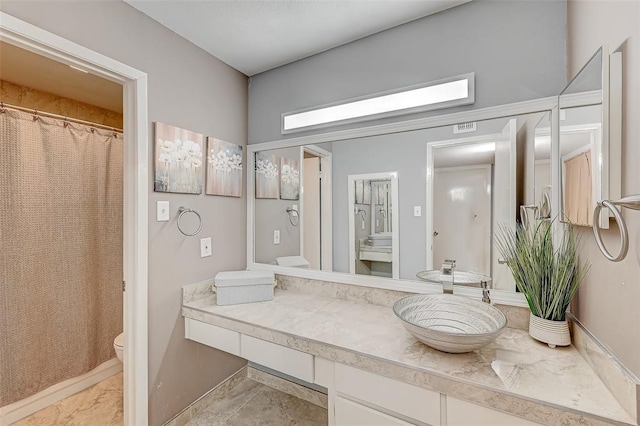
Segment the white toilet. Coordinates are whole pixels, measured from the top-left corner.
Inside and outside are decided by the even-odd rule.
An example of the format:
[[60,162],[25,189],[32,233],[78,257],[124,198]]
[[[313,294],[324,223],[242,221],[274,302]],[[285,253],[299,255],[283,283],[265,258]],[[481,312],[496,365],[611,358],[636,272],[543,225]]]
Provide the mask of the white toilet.
[[123,362],[123,358],[124,338],[124,333],[120,333],[114,340],[113,346],[116,353],[118,359],[122,362]]

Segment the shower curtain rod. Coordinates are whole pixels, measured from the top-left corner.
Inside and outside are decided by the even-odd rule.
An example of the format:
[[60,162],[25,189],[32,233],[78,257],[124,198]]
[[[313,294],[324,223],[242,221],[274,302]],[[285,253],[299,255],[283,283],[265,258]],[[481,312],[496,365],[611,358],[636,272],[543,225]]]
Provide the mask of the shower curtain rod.
[[63,121],[76,123],[99,129],[123,133],[123,130],[121,129],[73,118],[56,114],[40,111],[35,109],[22,107],[5,103],[0,101],[0,113],[2,113],[4,109],[11,109],[15,110],[30,113],[35,115],[33,116],[40,116],[63,120]]

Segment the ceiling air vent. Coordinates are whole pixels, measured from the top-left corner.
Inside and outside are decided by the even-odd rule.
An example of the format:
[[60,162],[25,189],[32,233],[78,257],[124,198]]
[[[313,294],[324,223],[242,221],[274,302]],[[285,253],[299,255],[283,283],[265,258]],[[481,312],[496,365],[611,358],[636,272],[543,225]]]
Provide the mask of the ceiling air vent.
[[460,123],[453,126],[453,133],[455,134],[471,132],[475,132],[477,130],[476,123],[477,122],[468,122],[464,123]]

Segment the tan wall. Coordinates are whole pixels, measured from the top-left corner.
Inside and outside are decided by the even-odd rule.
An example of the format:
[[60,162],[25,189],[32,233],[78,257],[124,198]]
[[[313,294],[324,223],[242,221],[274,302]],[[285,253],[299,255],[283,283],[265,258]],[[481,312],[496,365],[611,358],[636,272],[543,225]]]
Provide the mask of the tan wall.
[[[155,193],[149,185],[149,396],[150,425],[162,424],[206,392],[246,364],[244,360],[184,338],[184,321],[181,315],[181,286],[213,277],[218,271],[244,269],[246,265],[246,194],[241,198],[178,194]],[[0,10],[147,73],[148,77],[148,110],[150,138],[153,142],[153,122],[159,121],[243,145],[247,139],[247,77],[218,60],[122,1],[85,2],[81,1],[20,1],[2,0]],[[203,229],[197,237],[186,237],[179,233],[175,221],[180,205],[197,210],[203,218]],[[155,222],[156,202],[160,200],[169,200],[172,220],[168,222]],[[213,257],[200,258],[199,238],[212,237]],[[153,183],[151,166],[149,177]]]
[[[638,171],[640,160],[640,63],[640,1],[601,1],[569,0],[568,8],[568,77],[572,78],[600,46],[607,44],[612,52],[622,44],[623,60],[623,129],[622,196],[640,193],[640,182]],[[609,262],[601,254],[596,245],[590,228],[581,228],[585,245],[584,253],[593,265],[579,293],[577,314],[580,320],[636,374],[640,376],[640,244],[640,212],[626,210],[624,214],[630,235],[630,250],[626,259],[618,263]],[[606,232],[606,242],[611,251],[617,250],[619,239],[615,223],[612,230]]]
[[2,80],[0,80],[0,100],[8,104],[34,109],[45,112],[51,113],[120,129],[123,127],[123,116],[121,113],[112,111],[81,102],[34,89]]

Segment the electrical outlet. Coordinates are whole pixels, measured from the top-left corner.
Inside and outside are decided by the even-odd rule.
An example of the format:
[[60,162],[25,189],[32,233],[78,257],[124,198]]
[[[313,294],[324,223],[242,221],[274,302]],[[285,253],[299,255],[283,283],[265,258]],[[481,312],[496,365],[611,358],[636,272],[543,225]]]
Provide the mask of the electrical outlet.
[[421,206],[414,206],[414,217],[420,217],[421,215]]
[[273,239],[273,244],[275,245],[280,244],[280,230],[274,230]]
[[170,206],[169,201],[157,201],[157,216],[156,220],[159,222],[164,221],[169,221],[170,219]]
[[201,257],[205,257],[212,256],[212,242],[211,237],[207,237],[209,238],[202,238],[200,241],[200,245]]

